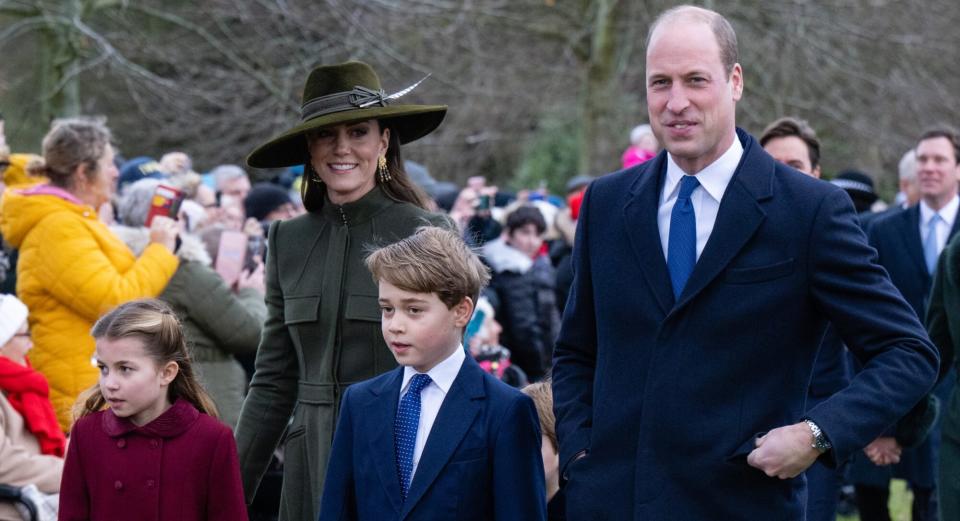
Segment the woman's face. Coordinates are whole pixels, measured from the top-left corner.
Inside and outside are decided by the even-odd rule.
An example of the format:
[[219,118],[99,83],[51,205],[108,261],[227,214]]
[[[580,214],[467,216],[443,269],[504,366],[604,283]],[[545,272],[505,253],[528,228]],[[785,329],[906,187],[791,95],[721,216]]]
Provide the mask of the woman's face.
[[116,189],[119,172],[114,163],[114,152],[112,147],[108,145],[97,162],[97,171],[92,176],[85,166],[78,167],[78,176],[74,194],[85,203],[96,208],[110,201]]
[[307,134],[308,148],[312,166],[326,186],[329,199],[333,203],[339,205],[355,201],[373,189],[376,183],[375,177],[379,157],[386,154],[389,141],[389,129],[385,129],[381,132],[379,124],[375,119],[351,124],[343,124],[311,131]]

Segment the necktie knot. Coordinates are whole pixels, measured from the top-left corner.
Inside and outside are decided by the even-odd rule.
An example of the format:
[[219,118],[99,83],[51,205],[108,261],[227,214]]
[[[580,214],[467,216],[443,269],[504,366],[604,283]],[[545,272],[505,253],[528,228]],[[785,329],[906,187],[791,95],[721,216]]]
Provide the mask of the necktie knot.
[[413,376],[409,387],[408,392],[420,393],[425,387],[431,383],[431,378],[426,374],[418,373]]
[[692,175],[683,175],[680,184],[678,199],[682,200],[685,199],[689,199],[692,193],[700,184],[698,179]]

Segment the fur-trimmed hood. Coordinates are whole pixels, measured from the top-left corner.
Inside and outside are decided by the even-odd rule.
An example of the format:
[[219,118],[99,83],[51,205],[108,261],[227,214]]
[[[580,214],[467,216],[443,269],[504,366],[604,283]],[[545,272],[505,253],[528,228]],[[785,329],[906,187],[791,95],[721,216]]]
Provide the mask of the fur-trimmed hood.
[[[180,235],[181,243],[176,255],[184,262],[197,262],[207,266],[211,265],[212,261],[201,239],[191,234],[184,233]],[[145,227],[131,227],[120,225],[113,225],[109,228],[132,250],[135,255],[139,256],[150,243],[150,229]]]
[[523,274],[530,270],[533,264],[533,259],[532,259],[519,250],[508,245],[502,237],[495,240],[487,242],[482,249],[482,254],[496,273],[505,272],[512,272]]

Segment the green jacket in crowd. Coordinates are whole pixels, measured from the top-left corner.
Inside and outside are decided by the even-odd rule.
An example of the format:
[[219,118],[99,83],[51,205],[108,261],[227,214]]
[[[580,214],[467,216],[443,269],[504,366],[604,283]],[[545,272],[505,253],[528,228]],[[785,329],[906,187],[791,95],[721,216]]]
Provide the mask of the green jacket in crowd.
[[453,226],[446,217],[388,198],[378,186],[357,201],[339,206],[326,200],[321,209],[290,220],[273,223],[268,234],[268,255],[266,269],[266,301],[268,314],[256,360],[255,371],[236,432],[241,474],[247,499],[250,503],[287,426],[280,521],[316,521],[341,397],[348,386],[395,368],[397,363],[382,337],[377,287],[363,261],[370,248],[393,243],[412,234],[421,225]]

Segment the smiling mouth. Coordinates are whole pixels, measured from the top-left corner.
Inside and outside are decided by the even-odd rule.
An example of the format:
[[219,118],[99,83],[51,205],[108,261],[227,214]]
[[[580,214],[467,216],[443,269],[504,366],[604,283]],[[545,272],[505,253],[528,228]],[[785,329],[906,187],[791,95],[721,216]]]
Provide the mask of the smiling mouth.
[[328,165],[332,171],[348,171],[355,168],[359,165],[355,163],[330,163]]

